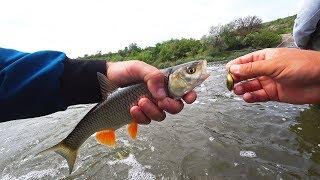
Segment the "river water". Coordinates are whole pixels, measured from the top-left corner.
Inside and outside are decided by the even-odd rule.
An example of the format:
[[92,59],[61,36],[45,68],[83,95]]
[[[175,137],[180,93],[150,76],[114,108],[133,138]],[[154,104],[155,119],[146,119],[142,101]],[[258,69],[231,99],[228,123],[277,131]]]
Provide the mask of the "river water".
[[320,111],[315,107],[305,105],[301,106],[271,102],[247,104],[226,89],[225,80],[226,74],[223,63],[210,64],[209,70],[211,75],[202,86],[197,88],[198,98],[196,102],[191,105],[186,105],[183,111],[176,115],[168,115],[163,123],[153,122],[147,126],[141,126],[137,141],[131,141],[126,132],[126,128],[117,129],[117,147],[113,149],[97,144],[94,137],[89,138],[80,149],[73,173],[69,176],[66,160],[54,153],[36,154],[39,152],[57,143],[65,137],[93,105],[80,105],[71,107],[65,111],[42,117],[13,121],[0,124],[0,166],[2,179],[168,179],[307,179],[320,179]]

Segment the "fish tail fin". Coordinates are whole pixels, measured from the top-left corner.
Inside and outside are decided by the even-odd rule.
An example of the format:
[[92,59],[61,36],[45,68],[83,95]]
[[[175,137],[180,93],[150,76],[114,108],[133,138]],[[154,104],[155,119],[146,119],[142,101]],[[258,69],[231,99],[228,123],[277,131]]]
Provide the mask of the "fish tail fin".
[[54,146],[38,153],[39,154],[45,153],[53,151],[60,155],[64,158],[65,158],[68,164],[69,170],[69,174],[71,174],[73,170],[74,165],[77,155],[78,149],[74,149],[68,146],[62,141]]

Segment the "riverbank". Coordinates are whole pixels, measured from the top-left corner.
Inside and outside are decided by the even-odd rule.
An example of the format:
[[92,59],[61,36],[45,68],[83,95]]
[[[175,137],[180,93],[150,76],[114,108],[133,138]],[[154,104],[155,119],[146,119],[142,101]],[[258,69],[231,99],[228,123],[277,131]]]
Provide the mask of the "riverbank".
[[77,59],[96,60],[121,61],[136,59],[141,60],[157,67],[162,68],[190,61],[201,59],[205,59],[210,62],[230,60],[259,49],[281,46],[289,47],[287,41],[290,36],[294,22],[295,16],[291,16],[284,18],[280,18],[274,21],[262,23],[262,20],[255,16],[248,16],[248,17],[236,19],[224,25],[211,26],[208,34],[203,36],[201,39],[188,39],[184,38],[180,39],[173,39],[159,43],[154,46],[142,48],[135,43],[133,43],[121,50],[114,52],[103,53],[102,51],[98,51],[96,54],[80,57]]

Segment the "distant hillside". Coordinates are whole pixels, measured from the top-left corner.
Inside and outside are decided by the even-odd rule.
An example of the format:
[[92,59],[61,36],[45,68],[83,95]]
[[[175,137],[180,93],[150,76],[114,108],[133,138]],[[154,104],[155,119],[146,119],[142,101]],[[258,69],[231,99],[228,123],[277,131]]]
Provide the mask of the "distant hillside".
[[255,16],[250,16],[242,18],[236,19],[225,25],[212,26],[210,29],[209,34],[205,35],[200,39],[173,39],[159,43],[152,47],[140,48],[135,42],[117,52],[111,52],[104,54],[99,51],[95,54],[91,55],[85,55],[84,57],[80,57],[77,59],[96,59],[114,61],[120,61],[134,59],[139,59],[160,68],[198,59],[206,59],[209,61],[229,60],[253,51],[259,49],[278,46],[283,40],[283,35],[286,34],[286,37],[290,36],[294,22],[295,16],[290,16],[285,18],[281,18],[270,22],[262,23],[262,19]]
[[263,24],[263,28],[264,28],[277,32],[279,34],[285,34],[292,33],[292,29],[294,24],[294,21],[296,17],[296,15],[287,17],[284,18],[280,18],[276,20],[264,23]]

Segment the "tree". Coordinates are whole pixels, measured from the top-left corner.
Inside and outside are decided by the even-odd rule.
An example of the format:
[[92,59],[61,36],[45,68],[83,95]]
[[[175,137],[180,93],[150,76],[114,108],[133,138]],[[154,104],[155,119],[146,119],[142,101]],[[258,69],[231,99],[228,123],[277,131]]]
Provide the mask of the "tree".
[[140,52],[141,50],[141,48],[136,45],[138,44],[134,43],[131,43],[128,47],[128,53],[136,52]]
[[260,30],[262,25],[262,19],[261,19],[256,16],[246,16],[248,17],[240,18],[236,19],[229,23],[230,24],[231,24],[234,29],[235,32],[240,35],[246,35],[252,32],[254,32]]
[[213,46],[217,48],[218,49],[222,50],[226,49],[226,44],[224,40],[226,35],[230,34],[230,28],[232,27],[225,25],[216,25],[218,26],[214,26],[210,27],[209,35],[204,37],[202,40],[204,40],[205,43]]
[[213,46],[215,50],[221,50],[219,51],[230,50],[234,50],[243,48],[252,45],[247,43],[252,41],[244,41],[245,37],[249,34],[260,30],[262,25],[262,20],[256,16],[246,16],[248,17],[240,18],[236,19],[227,24],[223,25],[212,26],[209,31],[209,35],[204,37],[202,40],[209,46]]

